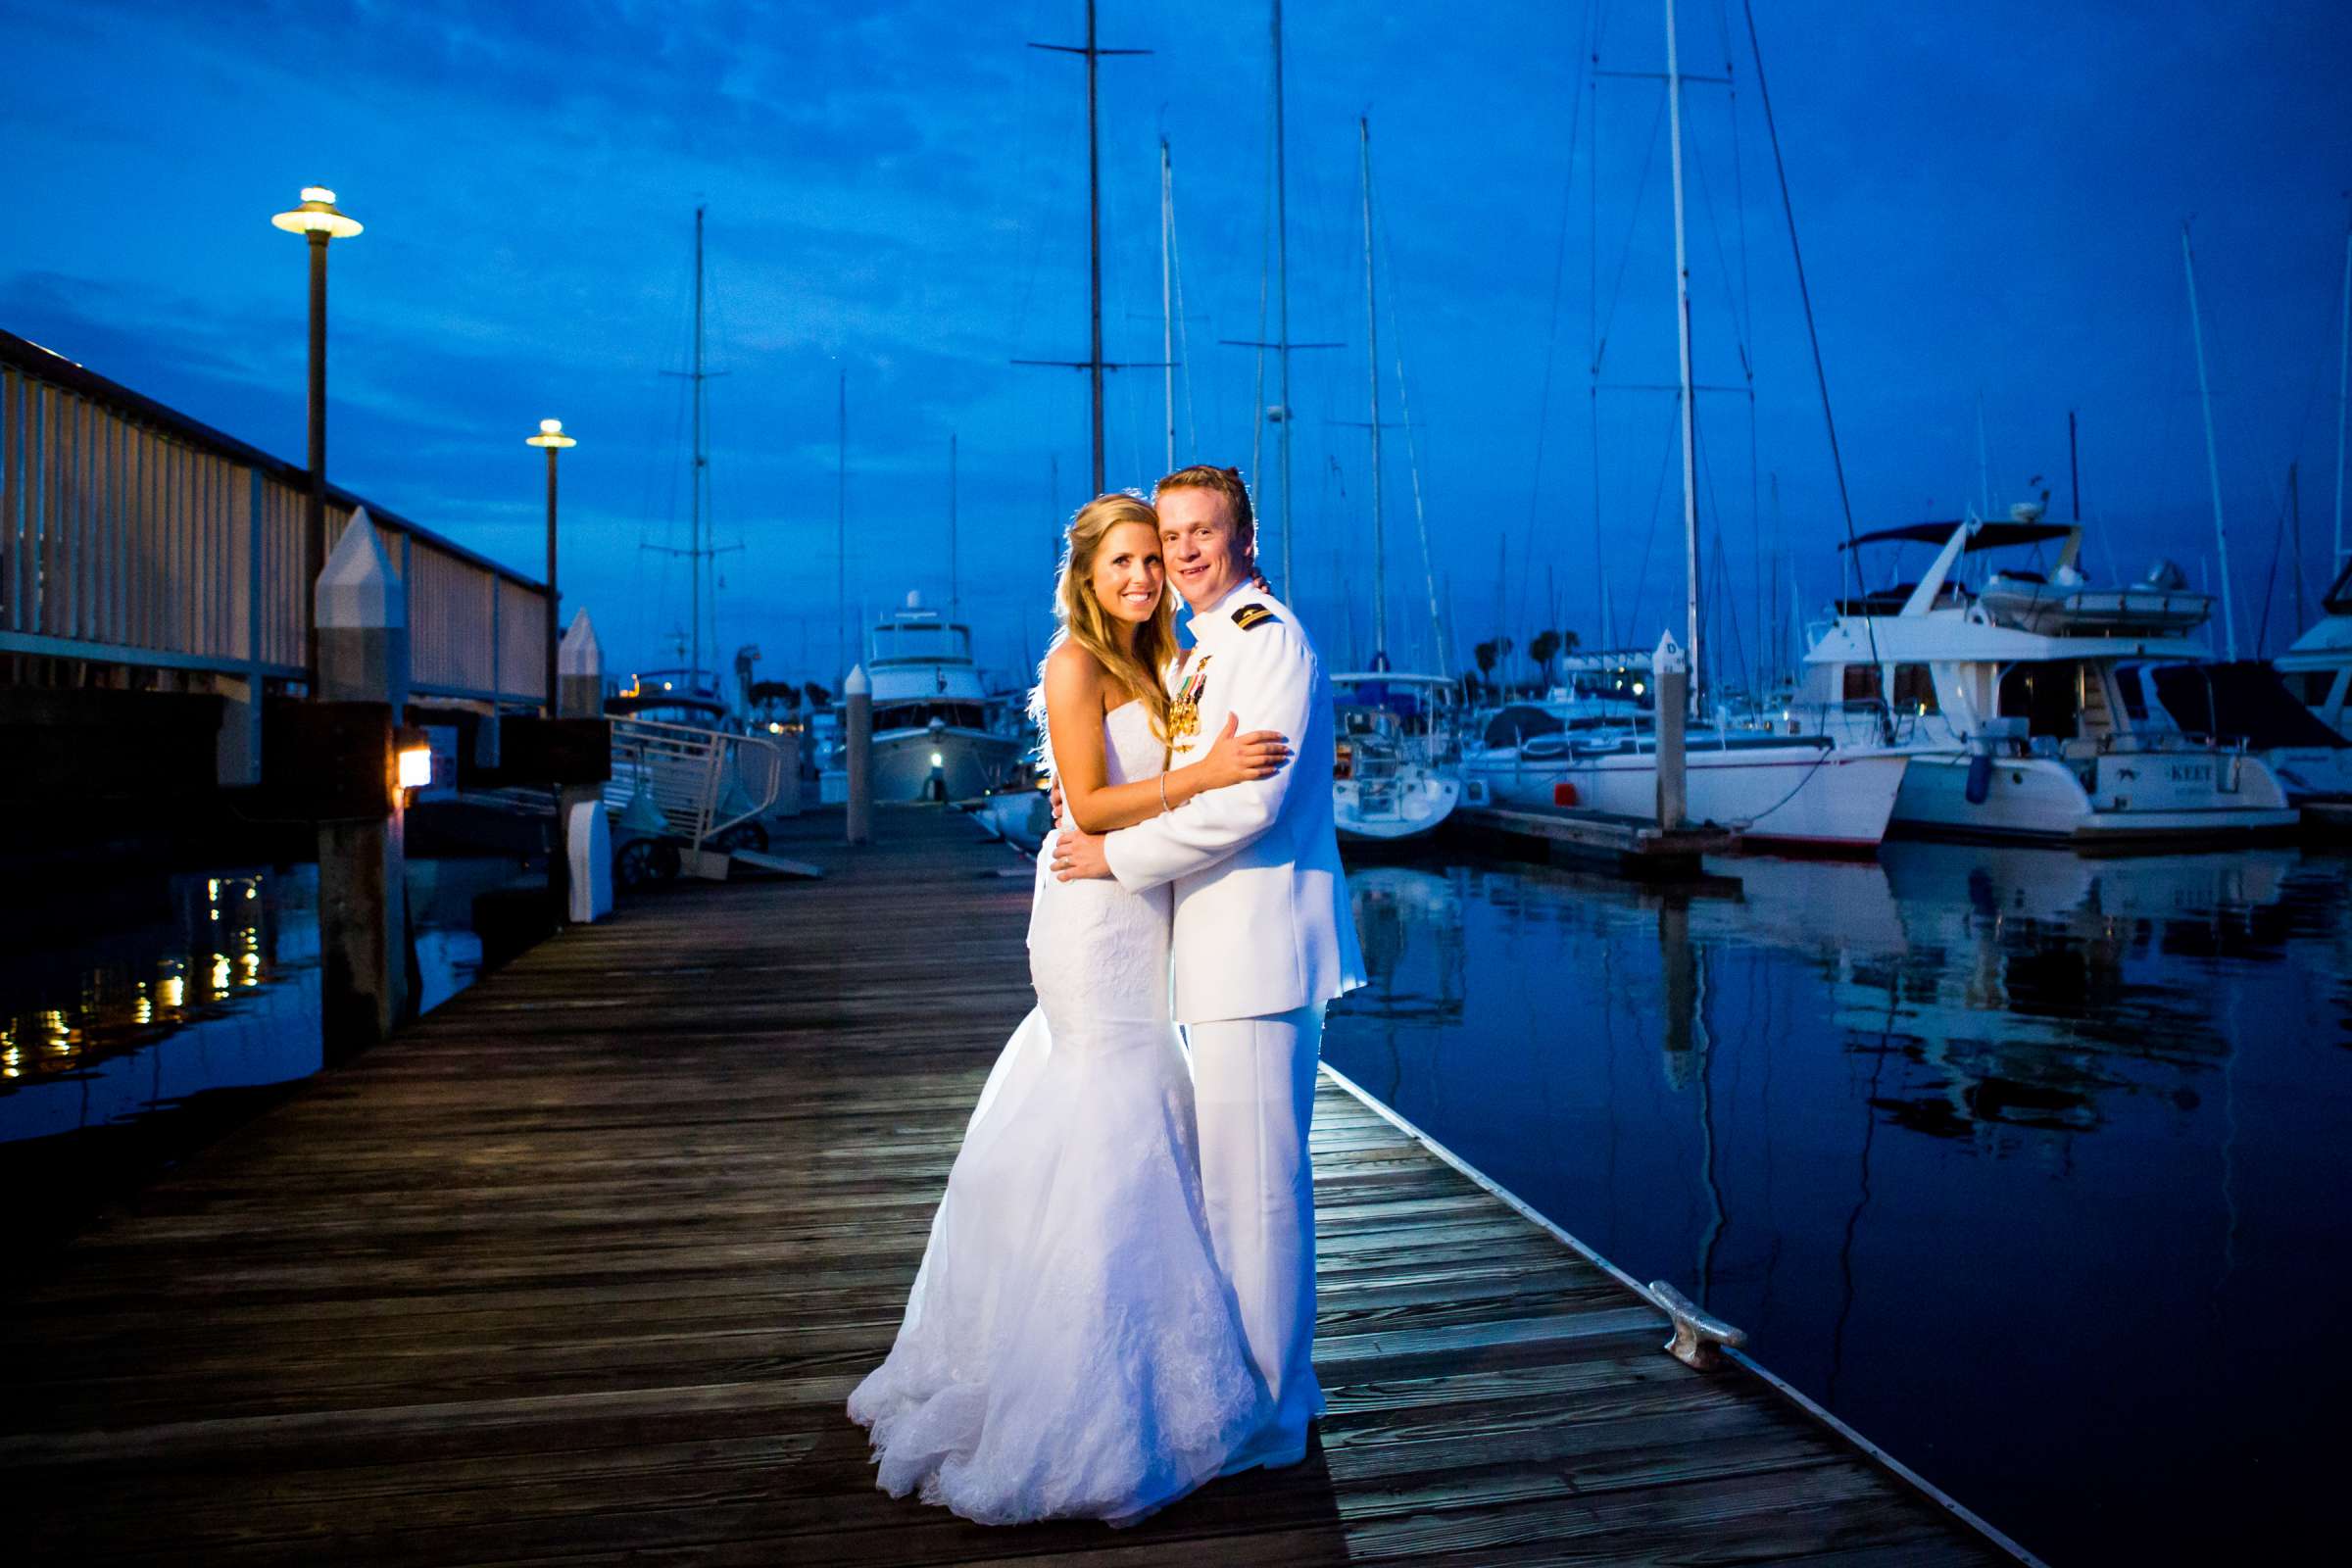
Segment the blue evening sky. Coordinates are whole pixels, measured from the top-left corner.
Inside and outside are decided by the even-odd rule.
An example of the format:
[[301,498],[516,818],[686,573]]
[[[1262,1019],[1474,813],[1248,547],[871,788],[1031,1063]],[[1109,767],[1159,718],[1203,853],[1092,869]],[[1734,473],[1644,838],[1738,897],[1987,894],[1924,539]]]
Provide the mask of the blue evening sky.
[[[309,181],[332,185],[368,232],[332,252],[331,469],[336,480],[534,575],[541,553],[540,462],[520,438],[553,414],[583,442],[564,459],[565,600],[592,610],[616,668],[658,662],[686,619],[685,533],[687,364],[693,207],[708,204],[710,447],[717,543],[715,650],[759,644],[761,675],[834,680],[836,375],[849,378],[849,615],[950,591],[948,443],[960,440],[958,594],[988,662],[1008,671],[1041,647],[1054,519],[1085,497],[1085,377],[1008,363],[1085,354],[1083,67],[1023,44],[1082,37],[1079,0],[884,4],[126,3],[0,1],[0,324],[274,452],[302,453],[304,255],[266,220]],[[2135,576],[2159,554],[2218,575],[2180,231],[2193,226],[2242,645],[2278,648],[2297,630],[2283,525],[2288,463],[2301,460],[2307,595],[2329,576],[2346,187],[2352,185],[2352,9],[2339,3],[1755,4],[1859,523],[1952,515],[1987,491],[1997,513],[2041,478],[2067,510],[2066,411],[2077,409],[2091,568]],[[1430,598],[1415,522],[1415,487],[1459,642],[1559,622],[1597,643],[1604,580],[1619,631],[1644,646],[1682,615],[1674,336],[1663,91],[1646,74],[1664,64],[1658,4],[1291,5],[1287,17],[1292,336],[1347,346],[1294,357],[1294,596],[1333,651],[1371,633],[1367,440],[1365,332],[1356,116],[1369,115],[1381,229],[1383,417],[1399,418],[1385,459],[1391,648],[1426,662]],[[1739,0],[1685,0],[1683,69],[1734,80],[1685,89],[1697,380],[1734,391],[1700,393],[1701,524],[1726,566],[1717,621],[1734,680],[1796,584],[1809,614],[1834,588],[1842,526]],[[1101,41],[1157,52],[1102,64],[1105,326],[1110,358],[1160,359],[1158,136],[1172,141],[1187,348],[1177,390],[1180,459],[1250,464],[1256,356],[1217,340],[1259,337],[1269,173],[1267,7],[1252,0],[1157,7],[1104,0]],[[1147,485],[1166,456],[1161,373],[1138,368],[1111,377],[1109,482]],[[1282,506],[1268,430],[1256,489],[1269,521]]]

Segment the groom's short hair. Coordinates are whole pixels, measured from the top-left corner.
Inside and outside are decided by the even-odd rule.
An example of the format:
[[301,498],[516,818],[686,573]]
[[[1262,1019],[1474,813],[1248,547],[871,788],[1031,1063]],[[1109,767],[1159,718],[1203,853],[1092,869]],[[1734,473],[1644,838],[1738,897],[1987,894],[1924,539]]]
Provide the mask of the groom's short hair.
[[1254,519],[1250,497],[1238,468],[1201,465],[1194,465],[1169,473],[1157,481],[1153,491],[1154,499],[1172,490],[1185,489],[1209,490],[1225,497],[1238,533],[1246,539],[1253,537]]

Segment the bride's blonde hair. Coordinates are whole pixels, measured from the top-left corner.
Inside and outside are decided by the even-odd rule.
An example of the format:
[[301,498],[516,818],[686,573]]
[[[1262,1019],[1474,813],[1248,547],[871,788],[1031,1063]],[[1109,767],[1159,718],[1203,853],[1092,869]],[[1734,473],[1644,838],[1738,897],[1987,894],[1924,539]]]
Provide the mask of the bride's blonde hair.
[[[1170,703],[1162,673],[1177,655],[1173,591],[1165,586],[1152,616],[1136,628],[1131,648],[1125,645],[1094,590],[1091,576],[1103,540],[1112,527],[1137,522],[1150,529],[1156,549],[1159,518],[1151,505],[1132,493],[1114,492],[1098,496],[1077,510],[1068,526],[1054,596],[1054,612],[1060,626],[1047,648],[1048,659],[1065,640],[1076,643],[1094,657],[1123,690],[1145,703],[1156,736],[1167,739]],[[1028,709],[1042,738],[1045,732],[1044,665],[1042,662]]]

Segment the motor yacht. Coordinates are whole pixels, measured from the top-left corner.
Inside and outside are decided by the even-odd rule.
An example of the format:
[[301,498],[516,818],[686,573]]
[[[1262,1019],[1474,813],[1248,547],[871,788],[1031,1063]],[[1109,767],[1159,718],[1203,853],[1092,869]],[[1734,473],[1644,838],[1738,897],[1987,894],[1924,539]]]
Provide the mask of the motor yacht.
[[[1784,731],[1866,742],[1908,752],[1911,761],[1893,809],[1896,828],[1943,836],[2057,840],[2087,846],[2161,843],[2281,831],[2297,818],[2278,775],[2241,740],[2184,727],[2152,701],[2142,667],[2207,663],[2207,650],[2190,636],[2211,602],[2180,588],[2178,572],[2164,567],[2126,590],[2092,590],[2080,577],[2081,526],[2043,522],[2039,507],[2027,505],[2005,521],[1966,520],[1906,525],[1863,535],[1852,546],[1916,543],[1939,546],[1931,567],[1918,581],[1846,599],[1807,652],[1797,697],[1779,717]],[[2030,548],[2059,543],[2057,564],[2038,578],[2022,566],[1994,572],[1975,591],[1959,580],[1966,560],[1990,550]]]

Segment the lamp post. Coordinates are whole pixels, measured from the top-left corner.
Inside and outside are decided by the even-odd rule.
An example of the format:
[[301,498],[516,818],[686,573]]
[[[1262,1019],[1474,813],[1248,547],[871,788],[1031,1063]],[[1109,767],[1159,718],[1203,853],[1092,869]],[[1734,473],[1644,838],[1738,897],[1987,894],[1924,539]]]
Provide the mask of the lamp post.
[[549,418],[540,420],[539,433],[526,438],[526,444],[545,449],[547,476],[545,651],[546,672],[546,705],[549,717],[558,716],[560,624],[558,595],[558,459],[560,451],[577,444],[575,439],[564,434],[561,420]]
[[[308,430],[308,496],[306,525],[306,605],[309,600],[307,585],[316,583],[325,562],[325,328],[327,250],[330,239],[354,237],[363,231],[362,224],[336,209],[334,192],[321,186],[303,187],[298,207],[272,216],[271,223],[280,230],[308,236],[310,252]],[[315,696],[319,682],[318,627],[311,616],[306,655]]]

